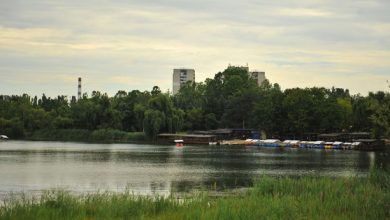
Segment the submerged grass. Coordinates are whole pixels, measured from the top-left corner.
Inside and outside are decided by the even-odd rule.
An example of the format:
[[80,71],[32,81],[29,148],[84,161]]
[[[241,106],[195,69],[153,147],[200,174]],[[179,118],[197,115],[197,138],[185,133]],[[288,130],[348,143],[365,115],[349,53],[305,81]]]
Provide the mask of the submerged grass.
[[219,198],[212,198],[205,195],[197,195],[187,199],[181,200],[171,197],[147,197],[135,196],[128,192],[122,193],[100,193],[77,196],[61,191],[48,192],[36,199],[16,198],[7,201],[0,209],[0,219],[145,219],[281,219],[390,219],[390,195],[389,190],[390,178],[388,172],[382,171],[372,171],[368,177],[327,177],[309,176],[298,178],[262,176],[251,189],[243,195]]

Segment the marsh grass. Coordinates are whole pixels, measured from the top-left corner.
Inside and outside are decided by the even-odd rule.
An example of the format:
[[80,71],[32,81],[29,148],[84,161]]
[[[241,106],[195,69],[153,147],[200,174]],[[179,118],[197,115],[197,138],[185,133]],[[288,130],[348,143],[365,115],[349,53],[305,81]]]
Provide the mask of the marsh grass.
[[54,191],[48,192],[37,198],[12,199],[6,202],[0,209],[0,219],[132,219],[265,219],[390,219],[390,212],[389,173],[382,171],[372,171],[368,177],[329,177],[307,176],[299,178],[261,176],[252,188],[243,195],[215,198],[202,194],[179,200],[173,197],[136,196],[128,192],[120,193],[99,193],[76,196],[63,191]]

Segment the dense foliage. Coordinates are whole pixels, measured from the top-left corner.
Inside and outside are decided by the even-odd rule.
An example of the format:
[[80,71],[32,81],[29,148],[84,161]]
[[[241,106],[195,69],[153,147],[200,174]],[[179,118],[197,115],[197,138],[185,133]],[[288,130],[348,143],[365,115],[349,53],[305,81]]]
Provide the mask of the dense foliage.
[[92,92],[90,98],[86,93],[79,101],[73,97],[70,101],[64,96],[51,98],[44,95],[40,98],[26,95],[18,96],[0,96],[0,133],[15,138],[30,136],[36,131],[43,129],[83,129],[87,130],[112,129],[133,132],[143,132],[152,139],[159,133],[222,128],[248,128],[255,129],[265,132],[268,137],[282,135],[302,135],[306,133],[316,133],[354,131],[369,131],[376,137],[390,137],[390,93],[382,91],[368,94],[368,96],[355,95],[351,96],[348,90],[341,89],[311,88],[293,88],[282,91],[278,84],[272,84],[266,80],[260,87],[249,76],[246,69],[238,67],[230,67],[222,72],[217,73],[213,79],[208,79],[203,83],[189,83],[184,85],[175,96],[163,92],[156,86],[150,91],[142,92],[135,90],[129,92],[119,91],[114,97],[110,97],[97,91]]

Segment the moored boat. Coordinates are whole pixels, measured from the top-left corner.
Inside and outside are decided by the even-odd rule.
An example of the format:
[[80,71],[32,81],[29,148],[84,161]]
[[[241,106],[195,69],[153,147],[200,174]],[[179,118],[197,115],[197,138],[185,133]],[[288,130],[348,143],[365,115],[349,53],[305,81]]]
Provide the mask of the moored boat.
[[183,147],[184,145],[184,141],[180,139],[176,139],[178,140],[174,140],[176,147]]
[[277,139],[268,139],[264,140],[261,146],[268,147],[280,147],[281,145],[281,141]]
[[352,143],[350,142],[346,142],[342,144],[342,149],[346,150],[351,149]]
[[341,149],[342,147],[343,142],[335,141],[337,142],[333,142],[332,147],[334,149]]
[[306,148],[308,143],[308,141],[302,141],[299,143],[299,147],[302,148]]
[[322,149],[325,147],[325,142],[323,141],[314,141],[313,146],[313,148],[317,148]]
[[324,147],[326,149],[332,149],[333,143],[334,142],[325,142]]

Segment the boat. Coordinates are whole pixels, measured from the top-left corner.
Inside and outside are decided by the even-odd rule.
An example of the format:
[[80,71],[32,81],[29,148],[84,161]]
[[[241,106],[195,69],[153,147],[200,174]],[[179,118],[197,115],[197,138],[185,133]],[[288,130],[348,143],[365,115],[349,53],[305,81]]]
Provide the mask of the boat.
[[314,148],[318,148],[321,149],[325,148],[325,144],[324,146],[325,142],[323,141],[314,141],[313,146]]
[[333,149],[341,149],[342,147],[343,142],[342,142],[337,141],[333,143],[332,146]]
[[362,145],[362,143],[360,142],[356,142],[358,141],[354,142],[351,144],[351,148],[352,150],[356,149],[360,149]]
[[301,141],[299,144],[299,148],[307,148],[308,144],[308,141]]
[[5,135],[0,135],[0,140],[8,140],[9,138]]
[[287,147],[298,148],[300,143],[300,141],[298,140],[286,140],[282,142],[281,145],[282,146]]
[[178,139],[174,140],[174,141],[176,145],[176,147],[183,147],[184,145],[184,141],[181,139]]
[[263,141],[260,146],[267,147],[280,147],[281,145],[281,141],[277,139],[267,139]]
[[325,142],[324,147],[326,149],[332,149],[333,142]]
[[246,145],[257,145],[260,140],[258,139],[246,139],[244,143]]
[[352,149],[352,143],[350,142],[346,142],[342,144],[342,149],[347,150]]

